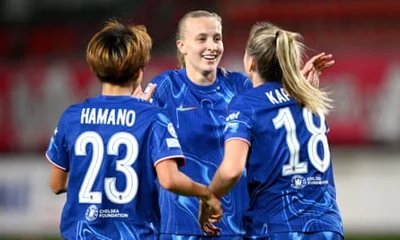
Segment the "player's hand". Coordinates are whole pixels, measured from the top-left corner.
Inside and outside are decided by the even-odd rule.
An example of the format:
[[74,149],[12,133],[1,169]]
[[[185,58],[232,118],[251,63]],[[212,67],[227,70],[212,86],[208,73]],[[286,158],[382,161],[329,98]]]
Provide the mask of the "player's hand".
[[308,60],[301,71],[302,73],[306,78],[314,87],[318,87],[319,85],[319,78],[323,71],[333,65],[335,62],[332,58],[332,54],[326,54],[323,52],[314,56],[309,60]]
[[221,206],[221,203],[218,198],[217,198],[212,194],[209,199],[206,199],[200,200],[199,212],[199,216],[198,219],[201,229],[208,235],[217,235],[220,233],[221,229],[215,226],[214,223],[219,222],[221,217],[222,217],[223,213]]
[[221,202],[215,195],[210,192],[209,196],[206,198],[201,199],[205,204],[209,206],[210,213],[209,218],[213,223],[215,222],[219,222],[221,217],[223,216],[223,212],[221,204]]
[[149,83],[146,88],[144,92],[143,91],[141,86],[139,85],[135,90],[132,95],[133,96],[139,98],[140,98],[146,101],[150,101],[151,103],[152,96],[154,92],[157,85],[152,83]]

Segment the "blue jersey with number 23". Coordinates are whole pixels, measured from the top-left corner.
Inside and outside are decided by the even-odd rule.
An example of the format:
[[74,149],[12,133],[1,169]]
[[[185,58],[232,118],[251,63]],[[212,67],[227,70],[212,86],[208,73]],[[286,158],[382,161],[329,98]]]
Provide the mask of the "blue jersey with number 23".
[[61,235],[66,239],[157,239],[159,224],[159,213],[155,166],[160,161],[171,158],[183,159],[182,151],[173,126],[161,109],[141,100],[128,96],[104,96],[100,95],[70,107],[63,113],[49,144],[46,155],[50,162],[69,174],[67,193],[67,198],[63,211],[60,227]]

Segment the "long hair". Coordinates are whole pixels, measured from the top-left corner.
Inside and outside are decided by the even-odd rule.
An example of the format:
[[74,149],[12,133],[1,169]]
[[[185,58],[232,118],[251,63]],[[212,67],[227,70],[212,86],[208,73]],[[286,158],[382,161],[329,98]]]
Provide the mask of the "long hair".
[[255,24],[251,30],[249,38],[246,47],[247,53],[255,58],[257,70],[262,78],[267,81],[277,81],[282,83],[284,88],[290,96],[313,112],[326,114],[332,108],[330,104],[332,102],[327,93],[311,85],[301,72],[302,59],[305,47],[301,40],[301,35],[297,33],[286,31],[270,23],[264,22]]
[[152,46],[152,39],[148,34],[145,27],[141,25],[133,26],[125,26],[117,20],[110,20],[106,22],[105,27],[94,35],[89,42],[86,53],[86,59],[92,71],[100,81],[118,85],[123,85],[130,81],[137,81],[140,68],[144,68],[147,64],[150,58],[150,53]]
[[[184,36],[184,33],[187,26],[186,25],[187,20],[191,18],[197,18],[206,17],[215,18],[221,25],[222,27],[222,20],[220,16],[218,14],[211,12],[203,10],[195,10],[197,11],[192,11],[187,13],[180,19],[176,35],[176,40],[183,40]],[[185,59],[184,61],[184,57],[180,52],[178,48],[176,53],[178,62],[178,67],[183,68],[186,66]]]

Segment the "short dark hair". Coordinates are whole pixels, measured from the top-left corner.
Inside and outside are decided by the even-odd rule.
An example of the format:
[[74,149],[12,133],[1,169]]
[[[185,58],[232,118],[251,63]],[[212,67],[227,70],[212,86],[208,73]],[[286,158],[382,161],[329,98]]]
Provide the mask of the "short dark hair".
[[150,53],[152,46],[152,39],[148,34],[145,27],[141,25],[136,25],[126,26],[116,20],[110,20],[106,22],[105,27],[93,36],[88,45],[86,53],[86,59],[92,71],[100,81],[117,85],[123,85],[131,80],[136,81],[138,78],[139,70],[147,65],[150,58]]

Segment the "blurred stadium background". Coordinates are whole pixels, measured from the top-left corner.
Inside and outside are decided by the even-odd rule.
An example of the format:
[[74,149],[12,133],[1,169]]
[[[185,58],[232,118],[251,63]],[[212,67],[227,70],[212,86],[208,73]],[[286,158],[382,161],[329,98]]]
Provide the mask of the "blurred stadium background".
[[242,70],[242,58],[245,41],[251,25],[257,21],[267,20],[293,31],[301,32],[309,48],[308,56],[324,51],[333,54],[336,64],[322,74],[322,85],[330,90],[335,101],[335,110],[329,117],[333,162],[335,169],[338,200],[343,217],[346,239],[400,239],[400,125],[397,121],[400,117],[400,1],[396,0],[242,0],[195,1],[169,0],[0,0],[0,222],[0,239],[57,239],[60,214],[65,196],[53,196],[48,186],[48,174],[50,167],[43,157],[45,148],[61,113],[68,105],[81,100],[87,96],[97,94],[99,89],[85,62],[85,48],[90,36],[99,29],[107,18],[115,17],[135,23],[146,25],[155,42],[151,61],[145,72],[145,84],[154,76],[164,70],[176,67],[174,38],[178,20],[189,10],[204,9],[217,12],[223,17],[225,51],[222,66],[235,70]]

